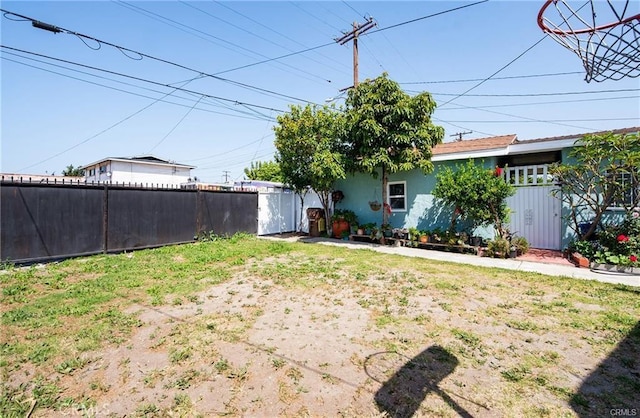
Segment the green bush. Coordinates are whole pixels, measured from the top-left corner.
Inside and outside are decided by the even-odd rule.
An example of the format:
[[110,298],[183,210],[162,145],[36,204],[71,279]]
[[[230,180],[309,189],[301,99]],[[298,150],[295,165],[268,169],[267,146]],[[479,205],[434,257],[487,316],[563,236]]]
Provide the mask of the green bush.
[[526,254],[528,251],[530,247],[529,243],[526,238],[519,236],[512,238],[511,244],[515,247],[518,254]]
[[489,241],[487,247],[487,255],[491,257],[500,258],[507,258],[509,255],[511,246],[510,242],[506,239],[501,237],[497,237],[494,239]]

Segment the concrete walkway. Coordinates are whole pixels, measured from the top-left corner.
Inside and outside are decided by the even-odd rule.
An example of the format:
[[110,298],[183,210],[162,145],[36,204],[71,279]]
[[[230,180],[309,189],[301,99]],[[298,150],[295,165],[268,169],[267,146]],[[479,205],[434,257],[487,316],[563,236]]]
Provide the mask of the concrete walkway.
[[515,259],[498,259],[458,253],[396,246],[390,246],[368,243],[325,238],[307,237],[294,237],[285,238],[272,237],[272,238],[309,243],[339,246],[351,249],[360,249],[364,248],[383,253],[414,257],[493,268],[500,268],[519,271],[534,272],[552,276],[559,276],[590,280],[595,280],[606,283],[621,284],[640,287],[640,276],[633,275],[597,273],[585,268],[579,268],[572,266],[519,260]]

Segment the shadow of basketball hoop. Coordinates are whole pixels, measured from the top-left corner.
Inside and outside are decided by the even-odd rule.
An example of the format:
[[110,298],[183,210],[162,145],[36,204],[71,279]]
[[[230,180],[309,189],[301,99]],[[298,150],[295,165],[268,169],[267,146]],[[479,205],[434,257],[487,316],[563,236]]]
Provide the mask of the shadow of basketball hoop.
[[639,320],[622,341],[615,347],[590,375],[585,378],[577,392],[570,398],[570,404],[577,416],[581,418],[586,418],[596,416],[640,416],[640,322]]
[[429,393],[434,393],[438,395],[462,417],[472,417],[469,413],[438,386],[441,381],[454,371],[458,364],[457,358],[442,347],[435,345],[429,347],[413,358],[409,358],[396,352],[383,352],[374,354],[367,357],[364,366],[367,375],[382,385],[376,393],[374,398],[379,410],[386,413],[391,417],[411,417],[417,412],[422,402]]

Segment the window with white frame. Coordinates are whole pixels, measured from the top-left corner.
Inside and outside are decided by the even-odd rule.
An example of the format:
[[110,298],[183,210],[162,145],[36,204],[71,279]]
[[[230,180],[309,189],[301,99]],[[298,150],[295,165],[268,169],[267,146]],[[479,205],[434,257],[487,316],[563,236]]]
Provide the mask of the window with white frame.
[[89,176],[95,176],[95,168],[93,168],[89,170]]
[[406,200],[406,181],[401,181],[399,182],[388,182],[387,187],[388,204],[390,205],[392,211],[407,211]]
[[633,173],[621,173],[618,180],[623,190],[622,195],[619,199],[617,199],[611,204],[610,208],[623,208],[632,206],[635,201],[637,201],[638,197],[640,193],[640,183],[638,180],[638,175],[634,176]]

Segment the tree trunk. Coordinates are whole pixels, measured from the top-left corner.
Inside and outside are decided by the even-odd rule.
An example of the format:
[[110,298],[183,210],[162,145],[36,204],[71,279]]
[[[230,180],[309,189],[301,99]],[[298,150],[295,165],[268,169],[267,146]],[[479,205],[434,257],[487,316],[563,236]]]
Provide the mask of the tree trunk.
[[383,208],[382,206],[383,217],[382,221],[383,225],[388,223],[388,214],[387,210],[388,206],[387,197],[387,191],[388,177],[386,168],[383,164],[382,169],[382,202]]
[[[301,202],[300,221],[298,227],[298,232],[302,232],[302,224],[304,215],[303,210],[304,212],[304,200],[309,190],[310,189],[306,188],[305,187],[304,192],[299,192],[297,193],[300,198]],[[310,234],[310,229],[309,232]]]

